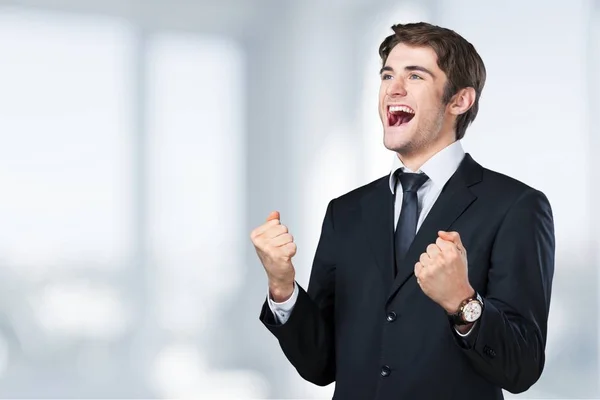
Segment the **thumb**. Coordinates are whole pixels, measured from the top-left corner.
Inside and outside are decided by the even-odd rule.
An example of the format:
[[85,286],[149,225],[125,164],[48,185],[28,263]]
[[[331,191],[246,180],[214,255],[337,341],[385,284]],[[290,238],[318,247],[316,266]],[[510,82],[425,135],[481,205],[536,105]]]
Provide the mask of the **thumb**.
[[452,242],[456,245],[458,246],[462,245],[462,244],[459,233],[458,232],[454,232],[438,231],[438,235],[441,239]]
[[280,213],[277,211],[272,211],[267,218],[266,222],[273,220],[279,220],[280,218]]

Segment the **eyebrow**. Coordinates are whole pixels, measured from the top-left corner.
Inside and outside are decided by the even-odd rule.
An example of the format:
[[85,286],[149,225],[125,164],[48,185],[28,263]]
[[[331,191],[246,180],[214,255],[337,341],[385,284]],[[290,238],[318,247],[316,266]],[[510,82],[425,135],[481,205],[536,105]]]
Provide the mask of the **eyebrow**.
[[[414,71],[418,71],[423,72],[428,74],[433,78],[435,78],[435,75],[428,69],[424,67],[416,65],[411,65],[413,66],[406,66],[403,70],[410,72]],[[380,75],[385,71],[394,72],[393,68],[389,66],[384,66],[380,71]]]

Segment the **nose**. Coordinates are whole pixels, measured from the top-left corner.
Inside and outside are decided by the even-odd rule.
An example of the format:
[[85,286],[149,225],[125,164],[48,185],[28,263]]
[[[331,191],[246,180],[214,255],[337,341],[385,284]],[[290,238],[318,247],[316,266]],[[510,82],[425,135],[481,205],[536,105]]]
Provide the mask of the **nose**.
[[387,89],[387,93],[386,94],[390,97],[401,97],[406,96],[407,93],[404,85],[402,81],[398,79],[399,80],[392,80]]

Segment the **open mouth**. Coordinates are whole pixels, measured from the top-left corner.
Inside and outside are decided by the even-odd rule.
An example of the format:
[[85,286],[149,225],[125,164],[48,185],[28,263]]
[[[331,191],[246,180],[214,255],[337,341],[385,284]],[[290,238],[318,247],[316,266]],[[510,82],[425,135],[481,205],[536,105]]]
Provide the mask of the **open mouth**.
[[410,107],[403,105],[389,105],[387,111],[388,125],[396,127],[409,123],[415,115],[415,112]]

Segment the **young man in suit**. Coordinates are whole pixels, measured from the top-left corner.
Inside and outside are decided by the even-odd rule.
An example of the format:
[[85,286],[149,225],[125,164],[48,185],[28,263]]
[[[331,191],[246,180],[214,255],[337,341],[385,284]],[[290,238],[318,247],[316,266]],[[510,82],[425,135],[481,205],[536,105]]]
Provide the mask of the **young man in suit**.
[[525,391],[538,380],[544,367],[547,326],[554,266],[555,239],[551,206],[543,193],[509,177],[482,167],[461,147],[460,140],[475,117],[486,74],[484,64],[474,47],[454,31],[424,23],[392,26],[394,33],[385,39],[379,49],[382,61],[379,107],[385,147],[397,153],[390,174],[331,201],[327,208],[307,290],[296,283],[292,258],[297,250],[293,239],[275,211],[250,235],[268,278],[269,295],[260,314],[261,321],[278,340],[286,356],[303,378],[320,386],[336,382],[334,399],[502,399],[502,388],[514,393]]

